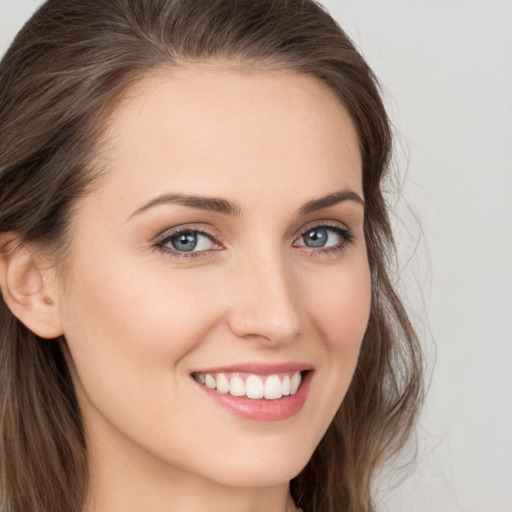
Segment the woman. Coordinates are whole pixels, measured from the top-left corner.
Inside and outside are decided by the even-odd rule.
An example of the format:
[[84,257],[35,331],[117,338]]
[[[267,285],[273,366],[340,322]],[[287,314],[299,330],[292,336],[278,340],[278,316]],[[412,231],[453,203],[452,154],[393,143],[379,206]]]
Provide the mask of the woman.
[[19,34],[0,66],[0,248],[2,409],[1,413],[2,511],[28,511],[232,510],[243,511],[373,511],[371,488],[374,472],[406,442],[421,398],[421,357],[417,341],[387,272],[393,241],[380,185],[386,175],[391,143],[389,124],[371,71],[343,32],[320,6],[307,0],[240,2],[232,0],[51,0],[44,4]]

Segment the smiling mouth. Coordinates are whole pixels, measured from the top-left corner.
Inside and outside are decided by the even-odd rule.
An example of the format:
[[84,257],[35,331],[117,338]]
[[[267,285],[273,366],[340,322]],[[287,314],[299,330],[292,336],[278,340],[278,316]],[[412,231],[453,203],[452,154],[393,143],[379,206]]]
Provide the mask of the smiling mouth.
[[234,372],[217,372],[205,373],[195,372],[191,375],[197,382],[204,386],[221,394],[227,394],[238,397],[244,397],[256,400],[256,399],[275,400],[296,394],[302,381],[305,372],[294,371],[263,375],[259,375],[250,373]]

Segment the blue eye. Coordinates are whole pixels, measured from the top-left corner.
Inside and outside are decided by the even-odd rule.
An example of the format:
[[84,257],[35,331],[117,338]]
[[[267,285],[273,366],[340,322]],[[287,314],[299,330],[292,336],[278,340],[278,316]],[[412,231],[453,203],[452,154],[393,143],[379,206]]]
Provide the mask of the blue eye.
[[162,239],[157,245],[173,252],[184,253],[196,253],[210,250],[216,248],[216,244],[209,235],[196,230],[188,229],[184,230],[178,230]]
[[188,233],[184,234],[180,234],[170,238],[170,242],[174,249],[187,252],[192,251],[197,247],[198,241],[198,237],[196,233]]
[[348,229],[337,226],[328,226],[323,225],[312,227],[302,234],[300,238],[294,243],[295,246],[311,248],[312,249],[339,250],[344,249],[347,244],[353,242],[354,238],[350,231]]
[[302,236],[305,245],[309,247],[315,247],[313,248],[324,247],[328,243],[329,239],[329,231],[325,228],[315,228],[310,230]]

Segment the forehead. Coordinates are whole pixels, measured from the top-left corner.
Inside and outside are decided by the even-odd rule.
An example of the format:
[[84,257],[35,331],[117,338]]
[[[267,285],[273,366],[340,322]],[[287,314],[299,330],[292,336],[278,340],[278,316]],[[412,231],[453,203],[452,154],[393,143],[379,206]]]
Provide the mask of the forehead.
[[309,198],[337,189],[349,187],[362,194],[361,161],[357,136],[353,124],[341,103],[327,87],[310,77],[280,71],[238,70],[224,66],[204,64],[172,69],[162,69],[148,76],[129,89],[113,114],[104,138],[104,157],[110,182],[122,183],[124,194],[132,194],[134,201],[160,193],[175,191],[223,196],[232,194],[263,197],[270,183],[274,190],[279,189],[284,197],[296,189]]

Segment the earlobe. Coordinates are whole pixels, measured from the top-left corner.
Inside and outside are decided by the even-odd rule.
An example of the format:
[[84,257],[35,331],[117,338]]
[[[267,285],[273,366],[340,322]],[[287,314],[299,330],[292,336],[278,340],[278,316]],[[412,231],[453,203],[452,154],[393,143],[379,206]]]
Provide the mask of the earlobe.
[[44,268],[36,254],[24,244],[19,242],[15,234],[0,234],[0,286],[3,298],[10,310],[23,324],[40,337],[47,338],[56,338],[62,334],[62,325],[60,319],[54,279],[49,278],[52,273],[49,268]]

